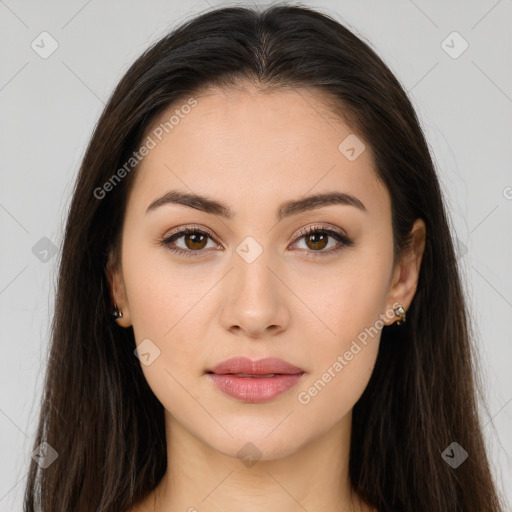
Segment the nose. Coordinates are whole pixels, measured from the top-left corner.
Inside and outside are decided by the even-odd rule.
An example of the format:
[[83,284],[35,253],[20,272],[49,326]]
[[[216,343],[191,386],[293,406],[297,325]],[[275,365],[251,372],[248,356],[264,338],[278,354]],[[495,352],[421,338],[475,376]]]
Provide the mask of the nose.
[[254,338],[262,338],[275,335],[287,329],[290,319],[290,314],[284,294],[287,289],[279,272],[271,268],[264,252],[255,262],[248,263],[238,256],[234,257],[234,267],[226,277],[224,284],[225,303],[222,308],[221,317],[221,322],[224,328],[236,335]]

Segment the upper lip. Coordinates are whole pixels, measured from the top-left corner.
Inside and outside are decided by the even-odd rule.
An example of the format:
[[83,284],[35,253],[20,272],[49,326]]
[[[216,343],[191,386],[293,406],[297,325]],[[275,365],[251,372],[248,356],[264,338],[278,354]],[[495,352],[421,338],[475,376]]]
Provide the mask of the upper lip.
[[246,357],[233,357],[224,361],[212,368],[207,370],[206,373],[225,374],[238,374],[255,375],[278,374],[293,374],[304,373],[304,370],[289,363],[281,359],[270,357],[265,358],[254,361]]

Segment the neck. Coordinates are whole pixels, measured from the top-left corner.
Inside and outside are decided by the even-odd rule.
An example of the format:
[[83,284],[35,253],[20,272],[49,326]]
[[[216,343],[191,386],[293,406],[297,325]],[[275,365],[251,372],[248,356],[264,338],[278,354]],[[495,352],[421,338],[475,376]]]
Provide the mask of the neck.
[[320,511],[327,510],[349,512],[368,510],[362,501],[351,490],[348,473],[351,419],[350,413],[330,430],[308,444],[299,447],[287,455],[273,458],[272,453],[262,454],[245,440],[237,444],[245,448],[238,456],[226,455],[193,435],[166,412],[167,454],[168,465],[166,473],[156,489],[154,506],[148,509],[160,512],[174,510],[194,512],[221,512],[238,511],[242,507],[245,512],[254,512],[264,510],[270,512]]

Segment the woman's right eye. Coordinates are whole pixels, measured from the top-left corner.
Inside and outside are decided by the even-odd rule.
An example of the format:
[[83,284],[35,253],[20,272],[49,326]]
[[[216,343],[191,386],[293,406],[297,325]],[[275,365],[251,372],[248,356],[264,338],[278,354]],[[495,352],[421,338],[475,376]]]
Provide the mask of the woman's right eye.
[[[161,241],[162,245],[172,251],[185,256],[200,256],[196,253],[203,253],[209,238],[213,241],[212,236],[207,232],[194,228],[186,228],[172,234]],[[175,242],[183,238],[184,247],[177,246]],[[218,247],[218,245],[214,243],[214,247]]]

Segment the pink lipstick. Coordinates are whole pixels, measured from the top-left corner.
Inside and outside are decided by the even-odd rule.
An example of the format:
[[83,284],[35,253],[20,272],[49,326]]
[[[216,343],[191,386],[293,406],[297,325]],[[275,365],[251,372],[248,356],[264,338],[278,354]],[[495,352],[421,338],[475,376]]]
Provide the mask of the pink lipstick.
[[305,373],[305,371],[280,359],[270,357],[254,361],[246,357],[233,357],[206,371],[206,373],[219,390],[232,397],[247,403],[260,403],[269,401],[295,386]]

